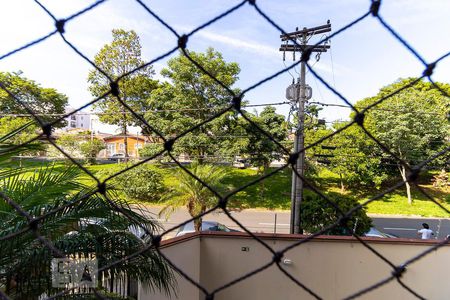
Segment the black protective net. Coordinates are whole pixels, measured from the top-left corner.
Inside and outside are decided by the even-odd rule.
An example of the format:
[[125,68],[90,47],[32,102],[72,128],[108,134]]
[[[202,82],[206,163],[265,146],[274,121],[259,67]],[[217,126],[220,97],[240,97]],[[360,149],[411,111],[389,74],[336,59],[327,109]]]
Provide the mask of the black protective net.
[[[107,271],[117,265],[131,261],[136,257],[151,250],[156,252],[161,256],[178,272],[204,293],[205,299],[213,299],[215,294],[276,264],[287,280],[291,280],[314,298],[321,299],[320,292],[311,289],[280,266],[284,253],[294,248],[299,247],[335,227],[340,226],[353,214],[368,204],[404,185],[405,181],[399,181],[365,202],[347,211],[342,211],[336,203],[312,184],[303,176],[297,173],[304,185],[322,197],[339,211],[340,217],[335,223],[296,242],[281,251],[276,251],[266,242],[250,231],[231,214],[227,206],[231,197],[237,193],[268,178],[281,171],[290,168],[296,172],[295,166],[299,154],[314,146],[319,145],[344,132],[351,126],[358,126],[366,133],[367,137],[379,145],[391,158],[405,167],[408,173],[407,181],[443,210],[450,213],[441,203],[416,184],[416,180],[425,167],[435,160],[449,154],[450,147],[445,148],[427,159],[411,166],[397,156],[371,134],[364,126],[365,114],[402,90],[414,85],[422,79],[427,79],[446,97],[450,97],[432,79],[433,70],[438,64],[449,56],[450,52],[444,54],[436,61],[428,62],[410,45],[379,15],[380,1],[372,1],[369,5],[368,11],[352,22],[336,31],[325,39],[330,39],[355,26],[367,18],[375,18],[390,34],[422,63],[424,71],[415,80],[382,98],[365,109],[358,109],[318,74],[308,63],[311,53],[308,49],[302,52],[301,60],[248,87],[237,94],[191,57],[188,48],[190,37],[248,4],[261,16],[261,22],[267,22],[283,34],[287,32],[272,20],[269,13],[262,12],[255,0],[246,0],[215,17],[187,34],[181,35],[152,10],[151,4],[147,5],[142,1],[136,0],[149,17],[155,19],[172,33],[179,42],[164,54],[129,72],[114,80],[85,55],[71,42],[65,37],[65,25],[89,11],[93,11],[105,1],[98,1],[81,11],[65,19],[58,19],[43,5],[38,0],[34,1],[54,20],[55,30],[23,46],[0,56],[1,60],[39,44],[54,35],[59,35],[69,48],[109,79],[110,89],[102,95],[81,107],[47,123],[21,96],[9,90],[4,82],[0,82],[0,87],[32,116],[42,129],[42,133],[27,142],[6,148],[11,153],[38,140],[46,140],[80,169],[97,182],[97,188],[73,202],[64,204],[42,215],[33,215],[25,210],[6,192],[0,190],[0,196],[3,202],[12,207],[17,214],[22,216],[26,221],[10,233],[0,237],[0,241],[15,239],[26,233],[32,233],[38,243],[49,251],[53,257],[66,257],[66,253],[61,252],[51,237],[40,232],[40,225],[50,216],[63,213],[70,208],[80,205],[92,196],[97,194],[107,199],[110,209],[127,218],[134,218],[123,207],[108,199],[108,181],[121,174],[162,155],[168,155],[174,163],[212,192],[217,198],[216,205],[204,213],[182,223],[159,234],[145,226],[141,228],[151,238],[132,253],[116,257],[116,260],[100,267],[100,271]],[[345,126],[295,153],[291,153],[287,148],[259,126],[248,116],[243,108],[242,101],[244,94],[299,65],[306,61],[309,72],[341,100],[343,105],[350,107],[354,113],[354,119]],[[211,117],[175,136],[167,137],[161,133],[138,112],[133,111],[121,97],[119,82],[131,74],[167,57],[177,51],[181,51],[189,61],[229,93],[229,106],[219,108]],[[184,164],[180,163],[172,152],[174,146],[183,136],[220,117],[228,112],[238,113],[261,134],[262,138],[270,140],[289,158],[286,164],[224,195],[192,173]],[[77,160],[63,150],[52,137],[52,127],[68,117],[111,95],[122,105],[125,111],[144,124],[163,144],[163,149],[158,153],[126,168],[104,180],[100,180]],[[223,211],[233,222],[270,252],[274,256],[271,261],[261,262],[261,267],[213,290],[208,290],[189,276],[186,272],[168,259],[159,249],[162,239],[183,225],[195,219],[200,218],[215,211]],[[408,259],[398,265],[393,263],[356,234],[353,236],[384,263],[390,266],[392,270],[384,279],[374,284],[360,287],[357,293],[348,296],[344,299],[356,298],[395,280],[415,298],[425,299],[420,295],[402,281],[402,275],[406,272],[409,266],[438,248],[447,244],[447,239],[433,245],[426,251]],[[92,295],[101,299],[108,298],[101,290],[94,290]],[[0,288],[0,299],[11,299],[6,290]],[[70,288],[51,296],[53,298],[72,293]],[[4,281],[7,272],[0,270]],[[140,221],[132,220],[134,224]],[[322,40],[315,45],[322,44]]]

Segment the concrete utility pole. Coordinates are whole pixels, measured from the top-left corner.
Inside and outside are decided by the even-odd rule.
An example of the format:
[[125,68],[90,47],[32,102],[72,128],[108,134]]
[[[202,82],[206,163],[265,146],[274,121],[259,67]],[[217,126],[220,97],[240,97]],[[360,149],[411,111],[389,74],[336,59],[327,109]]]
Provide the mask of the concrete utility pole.
[[[312,97],[312,89],[306,85],[306,62],[302,61],[300,65],[300,73],[297,83],[293,83],[286,89],[286,97],[290,100],[298,104],[298,124],[294,140],[294,153],[304,149],[304,133],[305,105],[306,101]],[[280,51],[283,51],[283,59],[285,59],[285,52],[289,51],[293,52],[293,58],[295,61],[295,52],[302,52],[308,49],[312,52],[326,52],[330,45],[307,45],[309,39],[314,35],[324,33],[331,31],[331,22],[328,20],[327,24],[311,28],[304,27],[300,32],[297,27],[295,32],[284,34],[279,37],[286,43],[280,46]],[[300,208],[303,197],[303,180],[297,176],[293,170],[292,176],[291,197],[291,210],[290,233],[303,233],[300,216]],[[297,173],[303,176],[305,167],[305,153],[303,150],[299,155],[295,168]]]

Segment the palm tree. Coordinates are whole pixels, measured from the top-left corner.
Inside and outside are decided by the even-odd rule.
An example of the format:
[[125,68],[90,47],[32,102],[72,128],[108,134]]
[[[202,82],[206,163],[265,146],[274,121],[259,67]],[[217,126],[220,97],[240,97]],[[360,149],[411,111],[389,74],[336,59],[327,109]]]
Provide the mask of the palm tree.
[[[208,209],[214,207],[218,202],[218,198],[207,188],[195,178],[183,170],[179,170],[176,174],[179,181],[174,194],[170,196],[170,199],[166,200],[166,206],[160,211],[160,215],[164,214],[167,216],[181,206],[187,207],[189,213],[193,218],[203,213]],[[227,174],[224,168],[219,168],[213,165],[193,163],[189,170],[189,171],[211,187],[220,190],[224,188],[224,187],[221,183]],[[195,230],[200,232],[202,219],[201,217],[194,220]]]
[[[159,229],[158,222],[147,217],[136,206],[132,208],[112,191],[107,191],[106,196],[94,192],[93,188],[79,183],[77,179],[80,174],[76,167],[46,166],[32,172],[26,169],[13,170],[3,163],[10,154],[11,145],[5,145],[0,137],[0,220],[0,237],[1,245],[0,268],[0,289],[17,299],[34,299],[43,294],[52,295],[62,290],[51,286],[50,266],[54,253],[40,241],[29,227],[27,219],[16,211],[8,202],[9,198],[19,205],[29,215],[40,220],[38,224],[39,235],[50,241],[65,256],[96,257],[100,269],[106,266],[111,266],[99,272],[98,278],[126,277],[137,280],[150,289],[164,291],[168,294],[172,294],[175,284],[174,274],[168,264],[153,248],[149,247],[150,240],[134,234],[133,228],[144,227],[151,233]],[[139,251],[143,252],[129,259],[123,259]],[[112,264],[122,259],[120,263]]]

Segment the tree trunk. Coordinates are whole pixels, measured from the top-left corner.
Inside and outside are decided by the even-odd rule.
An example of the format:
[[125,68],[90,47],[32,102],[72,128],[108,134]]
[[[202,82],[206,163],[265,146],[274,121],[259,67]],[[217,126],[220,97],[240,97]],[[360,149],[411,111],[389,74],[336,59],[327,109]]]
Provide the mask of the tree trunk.
[[[260,197],[261,203],[264,203],[265,187],[265,180],[262,180],[259,185],[260,189],[259,188],[260,193]],[[263,164],[262,170],[258,169],[258,174],[261,171],[260,175],[264,176],[267,172],[269,167],[269,165],[265,164]]]
[[345,191],[345,187],[343,177],[341,173],[339,173],[340,179],[340,183],[341,193],[344,193]]
[[128,145],[127,130],[126,115],[124,111],[123,113],[124,121],[123,126],[124,138],[125,162],[129,161],[128,160],[129,155],[128,154]]
[[203,148],[204,147],[200,147],[198,153],[198,164],[202,165],[204,162],[205,151],[206,152]]
[[202,219],[203,218],[199,218],[195,220],[194,221],[194,227],[196,232],[200,232],[201,231]]
[[404,166],[403,165],[399,165],[400,175],[401,173],[402,178],[405,183],[407,195],[408,200],[408,204],[412,205],[412,200],[410,186],[409,182],[407,181],[406,174],[406,170]]
[[[188,211],[191,217],[195,217],[197,214],[195,207],[195,203],[193,201],[189,201],[188,206],[187,204]],[[201,216],[200,218],[194,220],[194,230],[197,232],[201,231],[202,220]],[[203,213],[206,209],[203,210],[203,205],[200,213]]]

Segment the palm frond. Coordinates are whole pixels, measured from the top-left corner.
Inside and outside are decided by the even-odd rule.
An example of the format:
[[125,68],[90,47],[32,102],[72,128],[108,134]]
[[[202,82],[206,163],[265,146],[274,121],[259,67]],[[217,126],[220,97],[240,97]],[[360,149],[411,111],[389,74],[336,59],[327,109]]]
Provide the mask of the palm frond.
[[[75,180],[79,174],[79,170],[74,167],[69,167],[61,171],[57,171],[54,166],[44,166],[30,174],[24,169],[19,170],[6,174],[13,176],[0,178],[0,189],[6,194],[25,209],[30,209],[44,203],[49,203],[69,198],[75,192],[82,190],[86,187]],[[4,206],[0,205],[0,209],[7,210]]]
[[[166,204],[160,212],[159,215],[165,215],[166,218],[178,208],[181,206],[187,207],[191,216],[195,216],[202,212],[207,208],[213,207],[218,201],[217,197],[205,186],[198,180],[183,170],[178,170],[177,175],[180,184],[176,187],[175,193],[164,203]],[[202,165],[195,163],[189,167],[189,171],[204,182],[207,182],[209,186],[219,191],[225,190],[222,181],[227,174],[223,168],[219,168],[213,165]]]
[[[0,188],[30,215],[37,218],[44,216],[39,223],[39,234],[52,241],[59,250],[69,255],[82,253],[101,257],[101,267],[144,248],[144,242],[130,232],[130,228],[145,227],[150,233],[155,232],[161,227],[156,220],[145,213],[142,207],[131,206],[113,191],[108,191],[106,196],[95,193],[92,189],[77,182],[78,169],[71,167],[58,172],[53,165],[36,170],[31,174],[24,169],[11,173],[10,177],[4,176],[0,181]],[[39,295],[44,292],[50,293],[54,291],[49,286],[49,264],[52,257],[50,251],[37,240],[35,235],[28,227],[28,221],[0,199],[0,214],[2,218],[0,225],[0,239],[2,243],[2,254],[0,258],[0,270],[5,273],[0,275],[0,285],[5,286],[13,276],[18,284],[15,291],[17,298]],[[173,274],[169,266],[153,249],[138,256],[132,262],[118,264],[113,271],[138,279],[152,289],[163,290],[169,294],[175,285]],[[82,220],[94,220],[102,220],[97,224],[82,226]],[[2,239],[13,234],[12,238]]]

